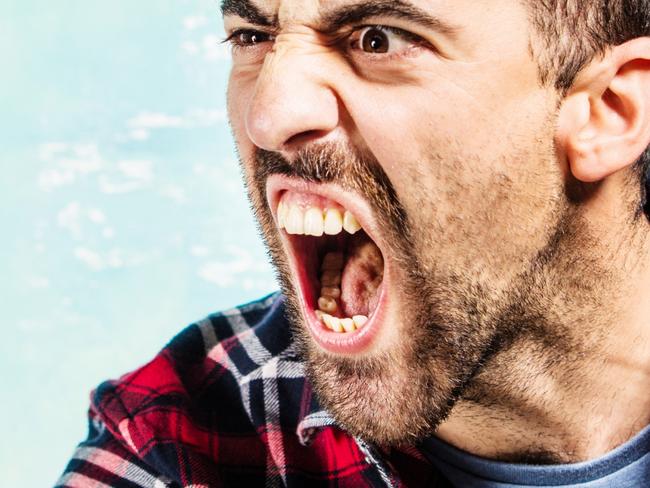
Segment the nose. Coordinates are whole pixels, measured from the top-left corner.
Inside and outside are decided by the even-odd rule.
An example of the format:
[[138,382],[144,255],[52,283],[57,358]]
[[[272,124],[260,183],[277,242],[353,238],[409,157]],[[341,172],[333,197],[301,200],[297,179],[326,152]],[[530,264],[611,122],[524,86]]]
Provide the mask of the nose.
[[257,80],[254,93],[246,115],[246,128],[250,139],[258,147],[269,151],[280,152],[286,155],[296,150],[307,142],[323,141],[332,137],[339,124],[339,107],[338,98],[328,79],[331,75],[331,67],[324,62],[324,54],[311,52],[303,47],[292,46],[289,42],[281,43],[278,38],[272,52],[268,54]]

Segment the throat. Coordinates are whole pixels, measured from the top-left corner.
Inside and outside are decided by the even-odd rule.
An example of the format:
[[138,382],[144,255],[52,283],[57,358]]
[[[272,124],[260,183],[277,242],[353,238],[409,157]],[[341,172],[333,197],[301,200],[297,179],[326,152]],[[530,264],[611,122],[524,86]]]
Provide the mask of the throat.
[[[576,357],[565,353],[560,357],[552,356],[540,361],[540,351],[515,343],[510,349],[491,359],[483,370],[465,390],[445,422],[440,425],[436,436],[460,449],[485,458],[504,462],[536,464],[568,464],[588,461],[602,457],[627,442],[650,424],[650,397],[646,394],[648,377],[630,373],[628,364],[609,363],[604,369],[601,361],[590,356],[579,364],[566,362],[566,357]],[[534,359],[540,363],[534,366],[530,359]],[[557,362],[550,368],[552,358]]]
[[384,267],[383,258],[379,249],[371,240],[360,236],[352,239],[349,245],[346,263],[342,273],[341,292],[341,306],[343,314],[347,316],[362,315],[369,316],[377,306],[383,279],[383,273]]
[[327,327],[335,331],[351,332],[362,327],[371,318],[379,303],[384,273],[384,259],[377,245],[362,231],[357,234],[341,239],[330,240],[318,253],[319,271],[315,276],[313,285],[317,307],[315,313]]

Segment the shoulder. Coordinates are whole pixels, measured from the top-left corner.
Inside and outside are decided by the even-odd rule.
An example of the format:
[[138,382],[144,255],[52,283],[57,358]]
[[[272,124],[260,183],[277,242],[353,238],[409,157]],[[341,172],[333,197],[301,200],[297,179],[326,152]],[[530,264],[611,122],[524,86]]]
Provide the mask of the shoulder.
[[293,349],[292,337],[284,313],[284,298],[279,294],[273,294],[255,302],[211,315],[186,327],[159,353],[145,365],[117,379],[104,382],[91,394],[90,419],[101,421],[114,436],[135,452],[144,456],[160,442],[191,443],[203,444],[209,441],[200,437],[218,434],[255,432],[250,410],[247,404],[245,385],[257,374],[261,376],[268,364],[280,361],[299,362]]
[[338,428],[330,415],[321,409],[304,374],[304,369],[285,316],[284,297],[274,294],[252,303],[212,315],[185,328],[150,362],[118,379],[102,383],[91,395],[89,438],[78,447],[58,486],[89,486],[88,479],[98,481],[107,486],[173,487],[193,485],[210,486],[261,486],[275,483],[296,486],[382,486],[389,475],[358,446],[357,440]]

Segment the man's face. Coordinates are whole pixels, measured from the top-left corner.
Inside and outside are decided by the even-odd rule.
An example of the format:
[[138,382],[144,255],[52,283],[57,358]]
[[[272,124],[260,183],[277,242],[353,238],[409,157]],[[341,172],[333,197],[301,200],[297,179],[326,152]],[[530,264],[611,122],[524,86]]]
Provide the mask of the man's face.
[[[314,0],[232,1],[225,2],[226,28],[236,42],[229,91],[229,112],[251,199],[280,276],[311,379],[322,403],[349,432],[383,443],[408,442],[432,433],[460,398],[465,396],[485,363],[513,343],[534,322],[538,328],[543,321],[525,315],[544,302],[550,257],[560,246],[570,218],[564,187],[566,168],[553,143],[557,93],[538,84],[538,68],[529,51],[531,31],[526,9],[514,0],[413,0],[405,1]],[[337,212],[349,219],[342,231]],[[356,231],[352,215],[364,229]]]

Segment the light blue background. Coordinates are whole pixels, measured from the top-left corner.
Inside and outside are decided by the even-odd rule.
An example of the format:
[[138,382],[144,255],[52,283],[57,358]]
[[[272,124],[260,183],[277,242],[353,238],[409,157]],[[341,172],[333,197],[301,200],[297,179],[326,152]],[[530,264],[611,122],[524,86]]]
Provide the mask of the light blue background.
[[52,487],[79,441],[86,436],[86,415],[89,391],[104,379],[116,377],[146,362],[187,324],[211,312],[256,298],[277,288],[248,208],[225,115],[225,90],[229,61],[228,49],[219,43],[223,36],[217,0],[115,0],[108,2],[73,0],[46,1],[0,0],[0,223],[2,227],[0,305],[4,324],[0,352],[2,428],[0,446],[0,485],[10,487]]

